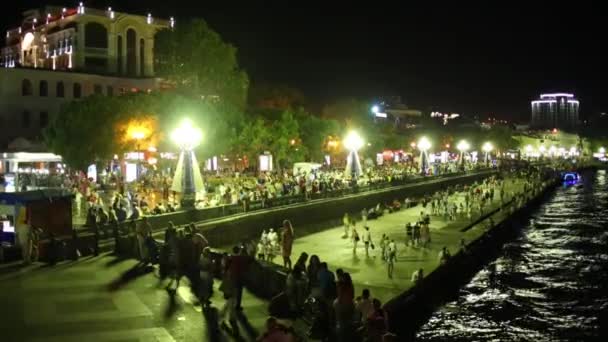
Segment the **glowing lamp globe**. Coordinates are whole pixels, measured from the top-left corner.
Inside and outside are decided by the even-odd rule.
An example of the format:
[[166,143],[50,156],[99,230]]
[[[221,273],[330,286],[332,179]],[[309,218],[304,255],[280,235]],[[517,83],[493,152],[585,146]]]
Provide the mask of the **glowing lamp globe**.
[[604,154],[606,151],[607,150],[603,147],[600,147],[599,149],[599,153]]
[[458,143],[457,148],[458,150],[462,152],[467,151],[470,147],[469,143],[467,141],[463,140],[462,140]]
[[364,144],[364,143],[363,139],[359,136],[357,132],[353,131],[352,130],[345,138],[343,142],[344,146],[349,150],[352,151],[356,151],[360,149]]
[[482,150],[487,153],[488,153],[493,150],[493,146],[490,142],[486,142],[482,147]]
[[194,148],[199,145],[202,139],[202,133],[199,129],[194,127],[191,121],[187,119],[184,119],[178,128],[174,130],[171,136],[172,140],[179,146],[184,149],[189,150]]
[[539,150],[542,154],[543,153],[546,151],[546,147],[543,145],[542,144],[539,148]]
[[423,151],[427,151],[431,146],[431,142],[425,137],[421,137],[417,145],[420,150]]
[[374,105],[371,110],[373,114],[374,113],[375,114],[379,112],[379,106],[375,105]]

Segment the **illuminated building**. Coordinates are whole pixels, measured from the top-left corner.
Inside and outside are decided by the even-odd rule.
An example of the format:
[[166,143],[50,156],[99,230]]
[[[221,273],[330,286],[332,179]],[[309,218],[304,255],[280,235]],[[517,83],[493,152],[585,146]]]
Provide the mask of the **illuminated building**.
[[371,111],[375,118],[379,120],[385,119],[393,121],[397,124],[406,128],[413,128],[419,125],[423,113],[419,110],[410,108],[403,103],[400,96],[390,96],[381,98],[378,102],[372,106]]
[[18,137],[38,141],[44,128],[64,103],[95,94],[107,96],[117,96],[128,92],[154,90],[160,88],[160,81],[154,77],[154,37],[157,31],[175,26],[173,18],[166,20],[155,18],[150,14],[142,15],[132,15],[115,11],[111,8],[101,10],[85,7],[82,3],[74,8],[48,6],[41,10],[28,10],[23,13],[24,18],[20,26],[6,32],[6,45],[1,49],[0,57],[0,150]]
[[551,129],[555,128],[562,129],[570,129],[579,126],[579,101],[575,98],[573,94],[563,93],[552,93],[550,94],[544,94],[540,95],[540,99],[531,102],[531,127],[538,129]]

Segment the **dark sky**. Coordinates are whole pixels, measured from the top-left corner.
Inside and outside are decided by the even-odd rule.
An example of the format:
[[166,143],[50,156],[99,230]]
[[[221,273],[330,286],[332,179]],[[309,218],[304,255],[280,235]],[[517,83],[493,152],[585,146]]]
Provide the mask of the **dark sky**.
[[[580,98],[583,115],[608,110],[608,100],[604,97],[608,76],[607,18],[599,8],[579,8],[574,5],[559,5],[555,2],[536,7],[526,3],[509,2],[513,8],[490,7],[482,8],[474,3],[457,2],[458,6],[446,7],[438,1],[423,9],[409,5],[399,7],[381,2],[364,1],[361,7],[351,0],[338,7],[330,2],[250,1],[245,6],[237,2],[163,0],[127,1],[90,1],[84,5],[101,8],[111,5],[115,10],[167,17],[176,16],[178,26],[182,17],[197,16],[206,19],[214,29],[239,49],[240,63],[249,73],[253,81],[281,82],[301,89],[317,102],[343,96],[364,96],[401,95],[409,105],[419,108],[482,115],[494,114],[502,118],[525,119],[529,116],[529,102],[542,92],[557,91],[573,92]],[[1,26],[10,28],[18,21],[21,10],[43,4],[39,1],[21,0],[3,5]],[[50,1],[45,3],[72,5],[77,1]]]

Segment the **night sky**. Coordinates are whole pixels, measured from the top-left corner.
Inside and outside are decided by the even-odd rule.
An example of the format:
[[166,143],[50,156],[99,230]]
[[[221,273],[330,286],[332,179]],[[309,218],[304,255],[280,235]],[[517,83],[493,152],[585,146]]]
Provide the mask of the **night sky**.
[[[194,6],[185,1],[174,0],[122,1],[85,1],[86,6],[105,8],[110,4],[114,10],[165,17],[175,16],[179,26],[180,19],[190,16],[202,17],[228,41],[238,47],[240,64],[248,71],[253,82],[265,81],[286,84],[300,89],[314,102],[323,102],[344,96],[373,97],[385,95],[401,95],[407,104],[420,109],[462,113],[484,117],[490,115],[517,120],[527,120],[529,116],[529,102],[542,92],[559,91],[574,92],[581,101],[581,114],[586,115],[608,110],[608,100],[604,97],[608,76],[607,23],[599,8],[580,8],[557,5],[554,1],[545,7],[532,8],[528,3],[512,3],[513,8],[483,7],[458,3],[460,7],[445,7],[439,2],[427,8],[389,6],[379,2],[364,2],[365,7],[359,7],[353,2],[344,2],[341,7],[323,2],[293,2],[250,1],[245,5],[230,1],[190,1],[199,4]],[[1,25],[6,29],[18,24],[21,10],[45,4],[76,5],[76,1],[41,1],[19,0],[3,6]]]

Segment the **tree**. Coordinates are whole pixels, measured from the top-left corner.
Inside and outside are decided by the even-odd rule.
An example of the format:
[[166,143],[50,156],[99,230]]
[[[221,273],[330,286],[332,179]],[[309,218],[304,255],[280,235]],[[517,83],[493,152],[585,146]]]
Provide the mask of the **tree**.
[[300,136],[302,144],[305,148],[308,160],[318,162],[323,160],[324,154],[323,148],[329,136],[338,136],[342,134],[339,123],[335,120],[329,119],[322,119],[300,110],[297,115],[299,126]]
[[270,133],[263,119],[257,118],[245,125],[240,132],[238,139],[238,146],[235,147],[235,152],[240,153],[246,157],[250,161],[250,165],[257,166],[257,162],[258,156],[269,148]]
[[[176,150],[175,144],[169,140],[170,134],[186,117],[203,131],[203,140],[197,151],[199,156],[204,158],[231,151],[239,142],[237,138],[240,129],[245,126],[243,112],[235,106],[227,103],[217,102],[170,93],[136,94],[117,97],[88,97],[80,101],[71,103],[62,109],[52,121],[45,135],[46,142],[52,151],[63,156],[66,163],[75,168],[83,169],[93,161],[108,161],[116,154],[121,155],[125,152],[140,149],[146,149],[151,146],[159,147],[163,150]],[[143,139],[138,141],[134,140],[134,132],[143,132]]]
[[57,154],[61,155],[70,166],[83,171],[93,162],[109,160],[116,154],[122,153],[129,149],[134,150],[134,141],[127,137],[130,128],[137,123],[146,124],[148,133],[145,137],[145,145],[159,138],[152,134],[156,118],[143,110],[133,110],[134,104],[139,102],[141,95],[130,95],[122,97],[113,97],[91,96],[81,101],[69,103],[61,109],[60,113],[52,119],[50,125],[44,133],[45,141],[50,150]]
[[203,19],[192,19],[191,21],[178,25],[173,29],[168,29],[158,32],[155,39],[156,70],[158,75],[174,83],[178,90],[203,98],[216,98],[243,108],[246,104],[249,82],[248,76],[238,65],[236,48],[223,40],[219,34],[210,28]]
[[285,85],[278,85],[265,83],[250,87],[249,94],[249,102],[252,107],[259,109],[267,109],[284,111],[290,108],[294,109],[304,106],[306,101],[304,94],[298,89]]
[[275,161],[279,170],[296,161],[301,161],[305,153],[304,147],[300,144],[301,140],[299,134],[299,125],[293,114],[289,109],[283,112],[280,120],[274,122],[271,127],[272,136],[271,134],[270,148],[272,152],[274,161]]

